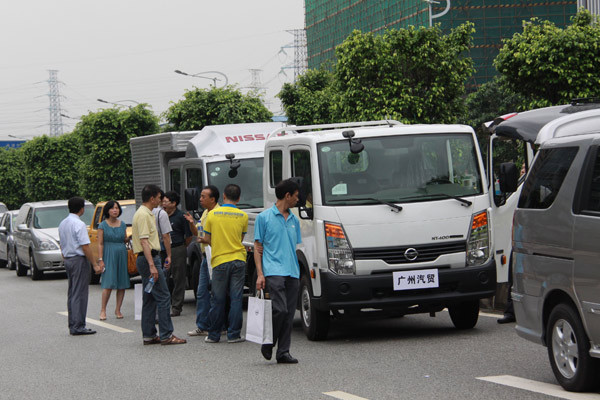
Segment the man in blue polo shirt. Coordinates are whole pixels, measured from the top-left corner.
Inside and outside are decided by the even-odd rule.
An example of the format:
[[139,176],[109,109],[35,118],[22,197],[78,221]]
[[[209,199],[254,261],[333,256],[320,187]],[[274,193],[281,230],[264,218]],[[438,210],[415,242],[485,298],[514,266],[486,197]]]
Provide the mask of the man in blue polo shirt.
[[[278,183],[275,189],[277,200],[273,206],[258,215],[255,222],[255,249],[254,256],[257,273],[256,290],[266,289],[272,301],[273,321],[273,344],[262,345],[261,353],[267,360],[271,359],[273,346],[277,343],[276,361],[282,364],[295,364],[299,361],[290,355],[291,333],[298,295],[299,281],[299,265],[296,253],[296,245],[301,243],[300,224],[298,218],[289,211],[298,203],[299,185],[294,181],[289,179]],[[258,250],[262,245],[262,256]]]

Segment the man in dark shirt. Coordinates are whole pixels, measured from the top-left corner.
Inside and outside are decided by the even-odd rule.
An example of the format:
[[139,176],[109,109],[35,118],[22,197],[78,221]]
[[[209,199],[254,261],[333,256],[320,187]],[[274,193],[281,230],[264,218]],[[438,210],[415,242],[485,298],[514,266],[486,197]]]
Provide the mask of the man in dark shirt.
[[172,229],[171,234],[171,274],[174,284],[173,292],[171,298],[171,316],[175,317],[181,314],[183,304],[186,285],[186,273],[187,245],[197,234],[197,229],[195,224],[189,223],[185,218],[183,213],[177,207],[180,201],[180,197],[175,191],[170,191],[165,193],[163,200],[163,209],[167,212]]

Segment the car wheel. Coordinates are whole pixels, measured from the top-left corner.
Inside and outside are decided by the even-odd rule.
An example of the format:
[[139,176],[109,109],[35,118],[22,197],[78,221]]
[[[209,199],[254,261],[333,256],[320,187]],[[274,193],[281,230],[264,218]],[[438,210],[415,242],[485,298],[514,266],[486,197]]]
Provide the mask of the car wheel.
[[0,259],[0,267],[6,267],[8,263],[9,254],[8,251],[8,246],[7,244],[6,253],[6,260],[2,259]]
[[478,320],[479,310],[479,300],[474,300],[470,301],[465,301],[448,307],[449,312],[451,319],[453,323],[456,328],[462,330],[469,329],[473,328],[476,324]]
[[27,274],[28,268],[22,263],[18,257],[17,255],[16,258],[16,275],[19,276],[26,276]]
[[300,296],[301,317],[303,329],[308,339],[314,341],[325,340],[327,337],[330,321],[329,311],[317,310],[314,305],[311,286],[308,276],[303,275],[301,279]]
[[16,262],[15,260],[16,256],[15,255],[14,250],[11,250],[11,246],[8,246],[7,251],[7,268],[10,270],[15,270],[16,266]]
[[590,343],[580,318],[576,311],[570,306],[566,304],[559,304],[551,311],[546,330],[546,341],[550,363],[555,376],[562,387],[569,391],[582,392],[592,391],[600,386],[600,382],[597,378],[600,370],[600,360],[593,358],[589,355]]
[[43,278],[43,271],[40,271],[37,267],[33,256],[30,252],[29,261],[31,272],[31,279],[34,280],[39,280]]
[[96,285],[100,283],[100,280],[101,274],[96,274],[94,270],[92,265],[88,263],[90,270],[90,284],[92,285]]

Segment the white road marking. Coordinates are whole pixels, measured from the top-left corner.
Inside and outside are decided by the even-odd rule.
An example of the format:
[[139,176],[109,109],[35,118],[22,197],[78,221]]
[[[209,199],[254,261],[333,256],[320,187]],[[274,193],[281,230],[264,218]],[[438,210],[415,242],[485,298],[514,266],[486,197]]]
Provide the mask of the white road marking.
[[[134,331],[114,325],[97,320],[92,319],[90,318],[86,318],[86,323],[87,323],[108,329],[121,333],[133,333]],[[68,316],[68,312],[64,311],[66,312],[58,312],[58,314],[66,316]]]
[[336,398],[342,400],[368,400],[368,399],[354,395],[341,391],[333,391],[331,392],[323,392],[325,395]]
[[563,399],[572,400],[600,400],[600,394],[594,393],[582,393],[568,392],[558,385],[540,382],[514,376],[506,375],[497,376],[479,377],[477,379],[526,390],[532,392],[539,393]]

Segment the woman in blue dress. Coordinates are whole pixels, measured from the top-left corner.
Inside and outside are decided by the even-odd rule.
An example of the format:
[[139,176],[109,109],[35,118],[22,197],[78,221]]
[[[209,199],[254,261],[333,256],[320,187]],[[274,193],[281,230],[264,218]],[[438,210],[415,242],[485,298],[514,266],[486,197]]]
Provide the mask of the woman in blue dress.
[[107,202],[103,209],[104,220],[98,225],[98,248],[100,256],[98,260],[99,267],[104,268],[101,278],[102,296],[102,303],[100,315],[100,320],[106,320],[106,307],[113,289],[117,289],[117,297],[115,313],[117,319],[123,318],[121,311],[125,290],[130,287],[129,275],[127,267],[128,259],[126,245],[126,224],[122,221],[118,219],[122,212],[121,205],[117,202],[112,200]]

